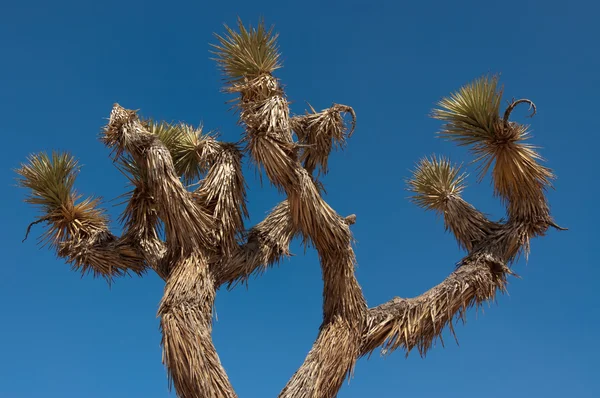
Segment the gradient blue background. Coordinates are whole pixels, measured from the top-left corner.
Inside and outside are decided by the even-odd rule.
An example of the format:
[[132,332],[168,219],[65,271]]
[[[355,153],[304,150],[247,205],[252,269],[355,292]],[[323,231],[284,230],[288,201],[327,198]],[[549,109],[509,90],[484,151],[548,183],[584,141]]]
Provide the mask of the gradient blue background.
[[[530,262],[520,261],[514,268],[524,279],[510,279],[510,296],[502,296],[482,314],[469,313],[468,324],[457,328],[460,348],[447,333],[445,350],[439,343],[423,361],[414,351],[406,360],[403,352],[359,360],[354,378],[341,389],[340,397],[600,397],[598,333],[598,262],[592,263],[592,252],[597,248],[598,152],[599,29],[596,21],[600,7],[592,1],[418,2],[271,2],[47,1],[5,0],[0,7],[0,131],[4,144],[0,170],[3,212],[0,341],[0,398],[73,397],[171,397],[162,365],[156,312],[163,285],[155,275],[118,280],[110,290],[104,281],[78,275],[48,250],[35,248],[35,238],[21,244],[27,224],[34,219],[35,211],[21,202],[25,192],[14,187],[14,169],[32,152],[54,149],[71,150],[84,165],[77,186],[80,192],[102,194],[114,220],[121,210],[114,199],[125,189],[126,179],[113,167],[98,137],[114,102],[158,119],[185,121],[221,131],[224,140],[237,140],[242,133],[221,92],[221,77],[208,53],[213,32],[223,32],[222,23],[235,24],[237,15],[254,24],[261,15],[279,31],[284,68],[277,73],[287,88],[294,112],[303,113],[306,100],[320,110],[334,102],[352,105],[358,114],[358,127],[346,151],[332,155],[327,200],[342,215],[357,213],[357,275],[371,307],[397,296],[415,296],[445,278],[462,254],[440,220],[408,203],[404,180],[420,157],[434,153],[449,155],[453,161],[469,163],[467,151],[433,137],[440,123],[426,117],[437,100],[474,78],[489,72],[502,74],[506,97],[529,97],[537,103],[539,115],[525,120],[526,106],[513,113],[517,120],[532,123],[534,141],[559,177],[549,197],[557,222],[571,229],[533,241]],[[296,256],[242,288],[218,293],[214,341],[239,397],[275,397],[309,351],[321,320],[321,278],[317,257],[311,249],[305,256],[295,243]],[[248,170],[250,227],[280,200],[272,187],[260,188],[255,172]],[[473,172],[465,198],[495,218],[503,217],[503,209],[492,196],[488,180],[477,186]]]

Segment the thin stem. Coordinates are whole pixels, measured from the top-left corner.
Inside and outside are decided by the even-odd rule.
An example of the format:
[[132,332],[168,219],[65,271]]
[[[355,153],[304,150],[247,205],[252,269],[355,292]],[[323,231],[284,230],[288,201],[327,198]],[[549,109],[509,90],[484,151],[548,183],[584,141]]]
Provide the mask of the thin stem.
[[511,114],[516,107],[520,104],[525,103],[529,104],[529,110],[532,110],[532,113],[528,117],[532,117],[536,114],[537,110],[536,106],[531,100],[527,99],[514,100],[514,98],[505,111],[503,119],[504,123],[504,128],[507,129],[509,128],[509,119]]

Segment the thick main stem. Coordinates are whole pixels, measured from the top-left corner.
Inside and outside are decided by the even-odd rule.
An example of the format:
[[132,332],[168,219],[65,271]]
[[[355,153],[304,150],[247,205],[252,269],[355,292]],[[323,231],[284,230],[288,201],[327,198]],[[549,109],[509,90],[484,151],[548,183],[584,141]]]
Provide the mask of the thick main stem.
[[342,382],[351,370],[358,356],[366,310],[366,303],[354,274],[355,259],[351,246],[351,235],[348,225],[322,198],[312,178],[299,162],[291,134],[288,104],[281,91],[277,80],[268,75],[263,75],[239,87],[241,94],[241,119],[246,125],[248,146],[255,161],[263,166],[270,181],[287,194],[292,223],[302,234],[306,241],[311,240],[320,255],[324,285],[323,323],[318,338],[304,363],[284,388],[279,397],[312,397],[329,398],[335,396]]
[[158,215],[164,223],[166,235],[166,253],[161,260],[165,266],[160,268],[167,276],[165,292],[158,311],[161,319],[163,359],[178,394],[183,398],[234,398],[235,394],[212,343],[211,332],[212,309],[215,297],[215,284],[207,260],[214,250],[214,220],[183,186],[175,171],[170,153],[161,141],[145,129],[134,112],[115,105],[105,135],[105,142],[114,147],[118,153],[127,151],[143,171],[148,192],[155,202]]
[[335,397],[340,389],[345,378],[351,373],[360,351],[360,334],[355,329],[355,325],[346,321],[341,317],[336,317],[322,326],[318,337],[304,362],[284,388],[280,394],[279,398],[292,398]]
[[287,194],[292,223],[304,236],[305,241],[311,240],[320,255],[324,284],[323,322],[319,336],[306,360],[282,391],[280,397],[316,397],[329,398],[335,396],[342,382],[354,365],[359,353],[361,333],[366,312],[366,303],[354,274],[354,254],[350,246],[352,237],[347,224],[322,198],[312,178],[299,162],[296,148],[291,135],[288,104],[279,87],[278,81],[269,75],[263,75],[236,88],[241,92],[241,119],[246,125],[248,146],[255,161],[263,166],[270,181]]
[[162,344],[164,349],[163,360],[168,369],[169,375],[179,396],[183,398],[234,398],[236,395],[221,364],[211,338],[212,324],[212,309],[215,298],[215,290],[214,283],[208,272],[208,266],[201,254],[195,253],[184,258],[173,270],[166,284],[164,296],[159,307],[160,323],[163,334]]

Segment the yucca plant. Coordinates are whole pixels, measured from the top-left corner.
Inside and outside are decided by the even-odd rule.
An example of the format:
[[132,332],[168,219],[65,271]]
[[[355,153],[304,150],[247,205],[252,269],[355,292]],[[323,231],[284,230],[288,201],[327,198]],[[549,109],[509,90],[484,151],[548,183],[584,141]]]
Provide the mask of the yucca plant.
[[[351,228],[356,216],[341,217],[324,201],[319,173],[326,173],[331,150],[343,147],[355,129],[356,115],[351,107],[338,104],[319,112],[312,109],[304,115],[291,115],[281,82],[272,74],[282,66],[274,32],[261,24],[246,29],[240,20],[237,31],[226,26],[226,34],[218,37],[213,53],[226,78],[226,91],[235,94],[240,123],[246,129],[241,144],[220,142],[218,137],[188,125],[143,120],[134,112],[115,104],[103,133],[104,143],[112,149],[115,162],[128,177],[132,186],[122,218],[125,232],[119,238],[109,232],[107,219],[96,198],[83,199],[74,189],[78,163],[68,153],[35,154],[18,170],[20,185],[30,191],[26,201],[40,208],[42,213],[34,223],[47,223],[44,239],[68,262],[84,273],[90,271],[109,280],[127,273],[141,274],[152,268],[165,282],[165,291],[159,307],[164,363],[178,395],[185,398],[236,397],[211,340],[213,307],[217,288],[247,281],[251,274],[263,272],[289,254],[289,244],[296,236],[313,245],[319,254],[324,282],[323,322],[316,340],[304,363],[281,391],[281,398],[328,398],[336,396],[345,378],[352,372],[357,359],[380,347],[387,353],[402,347],[408,353],[415,347],[423,356],[447,325],[454,334],[453,319],[464,318],[468,308],[480,305],[506,289],[507,277],[513,274],[510,266],[520,252],[528,249],[529,240],[546,232],[554,223],[544,194],[553,174],[540,163],[540,156],[528,142],[528,127],[509,120],[513,109],[524,102],[536,109],[529,99],[513,100],[501,115],[502,94],[497,77],[480,77],[441,101],[432,116],[445,122],[440,136],[471,148],[484,173],[490,169],[495,191],[507,204],[507,220],[492,221],[462,198],[466,175],[445,157],[422,158],[408,182],[414,204],[443,216],[446,227],[468,253],[448,278],[419,297],[405,299],[399,298],[369,309],[355,275]],[[269,181],[288,196],[262,222],[246,230],[246,187],[240,163],[245,152],[264,170]],[[349,125],[343,115],[352,116]]]

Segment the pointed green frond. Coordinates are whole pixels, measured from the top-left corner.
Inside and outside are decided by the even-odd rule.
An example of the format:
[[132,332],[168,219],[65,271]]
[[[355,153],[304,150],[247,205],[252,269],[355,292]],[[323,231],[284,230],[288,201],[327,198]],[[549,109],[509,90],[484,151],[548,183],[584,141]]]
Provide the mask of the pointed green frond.
[[435,155],[430,158],[424,158],[418,163],[416,168],[413,173],[413,177],[408,182],[408,190],[416,194],[411,197],[411,201],[420,207],[433,210],[442,211],[450,198],[459,196],[465,186],[464,181],[466,177],[466,173],[460,174],[460,167],[452,165],[448,159],[443,157],[436,158]]
[[78,172],[78,164],[74,157],[67,153],[53,152],[51,156],[43,152],[29,156],[28,163],[21,165],[17,172],[20,177],[18,181],[19,186],[26,188],[30,190],[25,202],[40,206],[44,215],[39,217],[36,222],[45,221],[50,225],[42,239],[56,246],[65,240],[81,233],[88,234],[92,231],[106,226],[107,218],[103,211],[97,207],[100,199],[91,197],[81,200],[81,195],[77,194],[74,188],[75,179]]
[[169,151],[172,155],[179,145],[182,139],[182,132],[178,124],[169,123],[162,121],[158,122],[151,120],[146,122],[149,133],[156,135]]
[[499,111],[503,91],[498,89],[498,77],[484,76],[464,86],[454,93],[438,102],[439,109],[434,109],[432,117],[446,122],[440,134],[445,138],[455,141],[460,145],[470,145],[479,143],[484,140],[494,139],[499,120],[500,122]]
[[188,184],[196,182],[200,179],[201,175],[207,172],[214,157],[218,150],[218,143],[212,135],[204,133],[202,126],[196,128],[182,123],[179,127],[182,133],[180,142],[175,152],[174,160],[176,171],[184,180]]
[[215,34],[219,44],[212,44],[217,63],[227,77],[229,83],[235,83],[244,79],[252,79],[263,74],[269,74],[281,67],[280,60],[280,55],[276,42],[278,35],[273,32],[273,27],[267,30],[262,20],[255,29],[251,25],[247,30],[239,18],[237,32],[225,25],[226,32],[224,36]]
[[52,211],[68,202],[72,201],[72,193],[73,187],[78,170],[78,164],[74,157],[68,153],[54,152],[50,156],[46,153],[42,152],[30,156],[27,164],[22,164],[17,173],[20,177],[18,181],[19,186],[30,189],[30,193],[26,199],[26,203],[42,206],[45,211]]
[[210,164],[212,158],[218,149],[218,143],[212,135],[203,133],[202,125],[196,128],[182,123],[176,124],[148,121],[148,129],[151,133],[156,135],[167,148],[171,154],[176,173],[187,183],[197,182],[200,178],[207,170]]
[[503,90],[498,88],[498,77],[484,76],[464,86],[457,92],[437,103],[440,108],[433,111],[433,117],[446,122],[439,135],[461,145],[469,146],[475,157],[474,163],[479,163],[479,181],[491,169],[495,194],[509,201],[534,201],[540,197],[542,188],[549,186],[552,176],[552,171],[538,163],[541,159],[534,147],[524,142],[530,137],[528,126],[508,121],[509,116],[517,105],[527,103],[533,111],[531,117],[535,114],[536,108],[532,101],[527,99],[514,100],[510,103],[502,117],[500,115],[500,104]]

